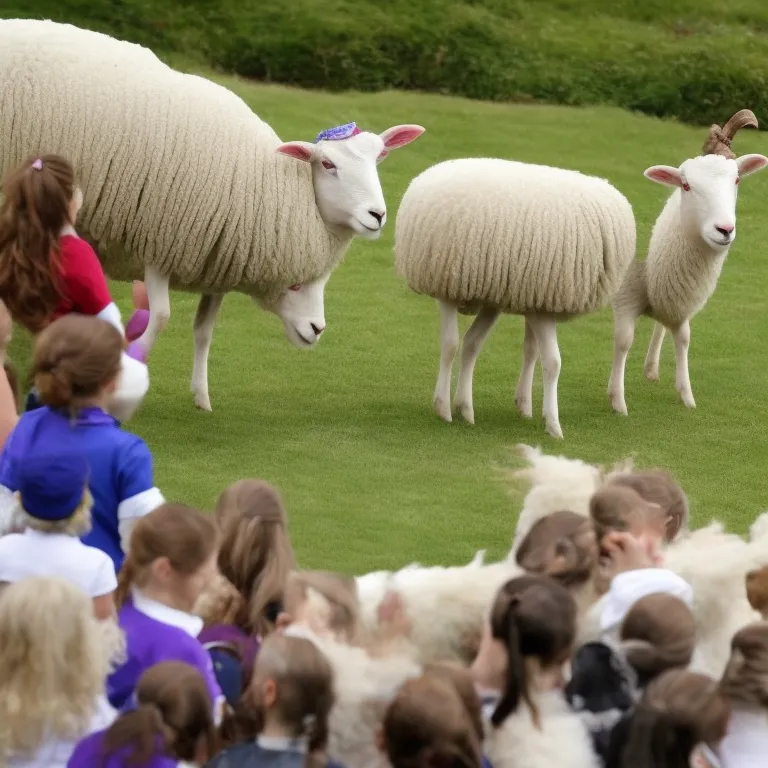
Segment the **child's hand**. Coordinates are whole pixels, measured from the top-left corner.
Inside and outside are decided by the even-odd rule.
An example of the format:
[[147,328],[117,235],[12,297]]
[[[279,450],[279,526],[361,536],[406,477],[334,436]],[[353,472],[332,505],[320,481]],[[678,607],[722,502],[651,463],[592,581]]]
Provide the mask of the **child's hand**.
[[654,567],[658,564],[654,560],[645,541],[628,533],[614,532],[607,535],[603,541],[603,545],[610,558],[608,569],[612,576],[631,570]]
[[406,636],[410,633],[411,627],[411,623],[406,613],[401,594],[395,591],[388,591],[379,605],[377,609],[378,619],[382,634],[388,637]]

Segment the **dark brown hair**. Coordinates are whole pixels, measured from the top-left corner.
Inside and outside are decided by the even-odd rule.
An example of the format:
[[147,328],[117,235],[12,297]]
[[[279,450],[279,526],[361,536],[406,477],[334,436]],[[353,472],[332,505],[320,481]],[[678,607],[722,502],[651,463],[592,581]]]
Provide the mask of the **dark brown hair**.
[[425,664],[423,669],[424,675],[443,680],[453,686],[464,706],[477,737],[478,743],[482,745],[485,736],[482,712],[482,704],[476,689],[469,670],[454,662],[445,661]]
[[663,593],[646,595],[635,602],[623,621],[620,632],[623,652],[628,662],[637,672],[641,685],[645,685],[653,678],[670,669],[687,667],[692,659],[696,638],[696,628],[694,616],[686,604],[675,596]]
[[98,395],[102,389],[119,374],[123,340],[118,330],[108,322],[97,317],[71,314],[60,318],[47,327],[37,338],[35,345],[32,370],[36,387],[44,404],[56,408],[75,408]]
[[213,703],[201,674],[194,666],[177,661],[165,661],[152,666],[140,677],[136,691],[137,707],[119,717],[105,733],[105,766],[109,764],[108,758],[116,753],[125,751],[127,764],[144,765],[158,752],[185,761],[197,761],[200,748],[203,744],[207,760],[213,758],[218,750],[218,741],[212,713]]
[[392,768],[481,768],[481,749],[476,729],[456,688],[449,680],[428,674],[418,678],[409,680],[404,683],[389,706],[384,717],[383,728],[384,745]]
[[673,541],[682,529],[687,528],[689,516],[688,500],[682,488],[669,473],[661,469],[652,469],[623,472],[608,477],[608,483],[629,487],[647,501],[656,504],[661,507],[666,521],[665,530],[665,537],[668,542]]
[[247,633],[265,635],[274,629],[275,616],[267,617],[266,610],[269,605],[282,601],[288,576],[296,564],[286,525],[286,515],[280,495],[273,486],[263,480],[243,479],[228,487],[219,497],[215,513],[222,535],[218,558],[219,571],[241,595],[243,599],[237,610],[234,623]]
[[731,655],[721,682],[721,686],[725,696],[734,704],[768,709],[768,622],[759,622],[744,627],[733,636],[731,644]]
[[[61,156],[49,154],[38,158],[32,156],[5,177],[3,185],[3,199],[0,208],[0,298],[6,305],[13,319],[35,334],[46,326],[61,297],[58,257],[58,239],[64,226],[69,223],[69,207],[75,192],[74,172],[70,163]],[[35,166],[37,160],[42,164],[38,170]]]
[[158,558],[167,557],[174,571],[184,575],[192,575],[204,565],[216,550],[218,543],[217,530],[212,521],[198,511],[184,505],[175,503],[165,503],[137,521],[131,533],[129,550],[118,575],[118,585],[115,596],[116,606],[121,607],[129,595],[130,589],[134,584],[140,588],[146,577],[147,570]]
[[605,485],[594,493],[590,500],[590,516],[594,524],[598,543],[601,547],[605,536],[613,532],[625,532],[640,534],[649,529],[657,530],[662,536],[665,529],[665,514],[660,506],[647,501],[632,488],[614,482]]
[[515,556],[517,564],[527,572],[550,576],[567,587],[582,585],[591,579],[598,564],[598,546],[592,519],[570,511],[558,511],[539,519],[531,528],[520,545]]
[[275,707],[280,721],[290,732],[291,737],[296,738],[304,736],[308,738],[308,753],[304,768],[325,768],[326,760],[324,756],[329,736],[328,719],[334,703],[333,672],[330,663],[321,651],[310,640],[276,633],[267,637],[259,650],[251,681],[232,715],[226,718],[221,728],[230,735],[228,740],[240,742],[255,739],[263,730],[267,714],[263,699],[263,687],[268,680],[274,681],[276,693]]
[[701,743],[718,743],[725,735],[730,715],[729,703],[720,692],[716,682],[707,676],[683,670],[671,670],[663,674],[651,683],[633,713],[618,724],[612,733],[605,768],[689,768],[691,755],[695,747]]
[[509,715],[516,711],[522,699],[529,707],[535,724],[539,725],[538,711],[531,697],[526,663],[526,659],[538,659],[542,666],[562,665],[570,655],[576,634],[576,603],[567,589],[549,577],[534,575],[526,575],[511,580],[502,586],[491,609],[490,620],[491,636],[504,645],[508,657],[506,687],[491,717],[492,726],[499,727]]

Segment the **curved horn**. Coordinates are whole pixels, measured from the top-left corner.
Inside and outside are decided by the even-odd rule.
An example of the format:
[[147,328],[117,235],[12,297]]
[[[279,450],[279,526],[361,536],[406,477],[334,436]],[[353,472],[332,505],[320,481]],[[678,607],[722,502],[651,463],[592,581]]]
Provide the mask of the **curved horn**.
[[731,117],[723,128],[724,134],[732,140],[739,130],[745,127],[749,127],[758,128],[758,122],[756,117],[752,111],[748,109],[742,109]]
[[731,142],[737,132],[743,127],[758,127],[757,118],[751,110],[743,109],[732,116],[723,128],[714,124],[710,128],[708,135],[703,147],[702,154],[718,154],[730,159],[735,159],[736,155],[731,148]]

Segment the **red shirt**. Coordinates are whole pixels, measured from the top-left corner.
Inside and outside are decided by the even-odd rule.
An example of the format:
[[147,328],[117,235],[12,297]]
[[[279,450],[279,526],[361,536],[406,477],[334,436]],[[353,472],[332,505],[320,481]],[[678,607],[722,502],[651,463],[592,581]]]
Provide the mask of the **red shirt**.
[[74,235],[66,234],[59,238],[59,257],[61,272],[61,287],[63,296],[54,313],[52,320],[73,312],[88,315],[97,315],[112,302],[105,275],[96,253],[86,241]]

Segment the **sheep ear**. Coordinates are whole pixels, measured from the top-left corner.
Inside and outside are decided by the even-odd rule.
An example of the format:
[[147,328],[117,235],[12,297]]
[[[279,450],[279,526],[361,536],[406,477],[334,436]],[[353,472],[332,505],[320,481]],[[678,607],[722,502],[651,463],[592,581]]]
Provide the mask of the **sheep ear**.
[[753,173],[765,168],[768,163],[768,158],[759,154],[750,154],[741,156],[736,160],[739,171],[739,176],[742,177]]
[[425,128],[421,126],[408,124],[395,126],[388,129],[381,133],[379,137],[383,140],[385,150],[391,151],[411,143],[425,132]]
[[314,145],[308,142],[300,141],[292,141],[280,145],[275,152],[306,162],[311,162],[315,149]]
[[644,173],[645,177],[654,182],[670,186],[682,187],[682,178],[678,169],[670,166],[662,165],[657,165],[646,169]]

